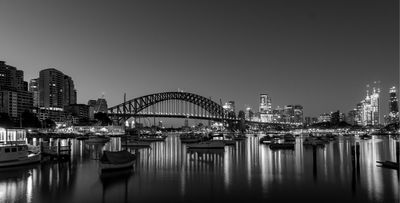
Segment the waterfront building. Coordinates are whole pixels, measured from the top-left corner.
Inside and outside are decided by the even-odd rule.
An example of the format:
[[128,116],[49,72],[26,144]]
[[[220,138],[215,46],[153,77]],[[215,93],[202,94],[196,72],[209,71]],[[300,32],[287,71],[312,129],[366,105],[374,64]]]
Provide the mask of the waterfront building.
[[52,110],[56,109],[57,110],[62,110],[66,106],[72,104],[76,104],[77,96],[73,81],[69,76],[65,75],[60,71],[51,67],[50,69],[45,69],[40,71],[39,76],[39,102],[41,107]]
[[0,143],[3,144],[25,144],[26,142],[26,129],[20,128],[4,128],[0,127]]
[[17,68],[6,64],[5,61],[0,61],[0,88],[1,90],[20,91],[28,91],[28,87],[27,82],[23,80],[24,74],[22,70],[17,70]]
[[388,124],[400,121],[399,120],[399,110],[398,105],[397,92],[395,87],[391,87],[393,88],[390,88],[389,93],[390,98],[389,99],[389,114],[387,118],[387,124]]
[[55,109],[45,108],[39,108],[37,113],[39,120],[44,121],[42,120],[50,119],[56,122],[65,122],[67,117],[66,113],[63,109],[53,108]]
[[8,114],[13,120],[18,120],[21,115],[24,111],[31,111],[33,107],[33,98],[32,93],[28,92],[28,83],[23,80],[24,75],[23,71],[19,70],[12,66],[6,65],[4,61],[0,61],[0,112]]
[[93,111],[93,108],[88,105],[82,104],[72,104],[70,105],[64,107],[66,108],[64,108],[67,113],[69,113],[73,116],[79,118],[77,119],[83,118],[88,119],[92,119],[94,118],[90,118],[92,117],[90,116],[94,114],[90,112],[91,108]]

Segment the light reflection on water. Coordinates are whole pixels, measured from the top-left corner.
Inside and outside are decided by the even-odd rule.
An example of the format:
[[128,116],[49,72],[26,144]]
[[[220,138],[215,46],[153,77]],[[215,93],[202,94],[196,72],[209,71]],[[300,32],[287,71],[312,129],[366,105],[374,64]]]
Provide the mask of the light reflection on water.
[[[259,137],[249,136],[247,140],[237,142],[235,146],[228,146],[223,150],[206,150],[188,151],[185,144],[181,144],[177,135],[170,135],[165,142],[154,142],[149,149],[129,149],[133,153],[138,153],[139,157],[132,171],[123,171],[115,174],[101,175],[98,169],[98,162],[103,150],[121,150],[119,137],[104,145],[88,145],[81,141],[73,140],[71,162],[48,162],[37,165],[0,169],[0,202],[157,202],[161,201],[184,202],[199,202],[208,201],[213,202],[234,201],[263,202],[267,201],[276,202],[310,201],[319,202],[399,202],[399,176],[398,171],[377,167],[376,160],[396,160],[396,141],[385,137],[375,137],[370,140],[360,140],[353,138],[341,138],[330,143],[326,147],[317,149],[303,147],[301,138],[297,138],[295,150],[270,150],[267,145],[259,145]],[[356,142],[360,144],[359,168],[352,160],[351,146]]]

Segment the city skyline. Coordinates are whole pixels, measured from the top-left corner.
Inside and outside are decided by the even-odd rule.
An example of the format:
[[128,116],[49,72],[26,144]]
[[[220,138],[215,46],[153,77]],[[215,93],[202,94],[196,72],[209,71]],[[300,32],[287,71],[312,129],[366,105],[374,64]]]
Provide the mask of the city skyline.
[[[202,3],[186,3],[175,6],[160,2],[156,4],[138,3],[123,5],[110,5],[103,3],[92,4],[85,2],[78,6],[72,3],[42,5],[25,2],[2,4],[0,10],[0,25],[4,31],[0,39],[3,48],[0,51],[1,60],[24,71],[26,81],[37,78],[41,69],[55,68],[70,76],[74,80],[78,95],[78,103],[86,104],[88,100],[100,98],[103,92],[110,106],[121,103],[125,92],[129,99],[157,92],[182,90],[210,97],[215,101],[235,101],[237,110],[243,109],[246,104],[257,110],[259,94],[265,93],[271,96],[273,108],[290,104],[303,104],[305,116],[317,116],[322,113],[339,110],[347,114],[365,95],[365,85],[381,80],[381,116],[388,113],[389,87],[398,86],[398,64],[396,60],[395,37],[392,3],[384,2],[376,5],[369,1],[363,1],[363,7],[359,8],[357,3],[348,3],[343,8],[344,2],[338,1],[329,5],[314,3],[312,9],[306,6],[312,3],[295,4],[287,11],[284,3],[242,4],[235,1],[228,5],[213,2],[211,7]],[[113,15],[102,16],[108,8]],[[18,11],[19,15],[14,15],[13,11]]]

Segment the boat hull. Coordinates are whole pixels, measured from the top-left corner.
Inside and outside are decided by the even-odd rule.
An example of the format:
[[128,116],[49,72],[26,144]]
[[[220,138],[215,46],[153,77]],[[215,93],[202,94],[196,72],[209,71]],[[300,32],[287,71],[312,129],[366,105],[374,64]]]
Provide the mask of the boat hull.
[[225,143],[221,141],[222,142],[203,142],[195,144],[188,145],[188,148],[191,149],[223,149],[225,147]]
[[120,170],[129,168],[133,167],[133,165],[135,161],[136,160],[132,160],[132,161],[126,163],[120,164],[112,164],[100,163],[100,168],[102,172],[111,171]]
[[41,154],[34,154],[30,155],[24,159],[20,159],[8,161],[0,162],[0,167],[9,167],[23,165],[31,164],[35,163],[39,163],[41,160]]

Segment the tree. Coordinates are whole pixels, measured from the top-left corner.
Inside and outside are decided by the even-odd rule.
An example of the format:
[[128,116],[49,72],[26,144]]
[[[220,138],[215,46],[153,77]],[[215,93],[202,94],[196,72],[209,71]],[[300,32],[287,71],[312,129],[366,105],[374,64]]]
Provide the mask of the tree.
[[48,128],[55,128],[56,127],[56,123],[54,121],[49,118],[48,118],[44,120],[43,123],[43,127]]
[[94,113],[94,118],[99,121],[100,121],[102,126],[104,126],[112,124],[112,121],[111,120],[106,113],[100,112],[95,114]]
[[7,113],[0,113],[0,127],[9,128],[14,126],[14,122],[11,119]]
[[249,110],[249,118],[251,121],[254,116],[254,112],[251,110]]
[[239,124],[238,129],[242,132],[244,132],[246,130],[245,121],[245,112],[242,110],[240,110],[238,114]]
[[22,122],[22,127],[39,128],[41,127],[41,124],[40,120],[36,117],[36,115],[31,112],[26,110],[26,111],[23,112],[21,116]]

